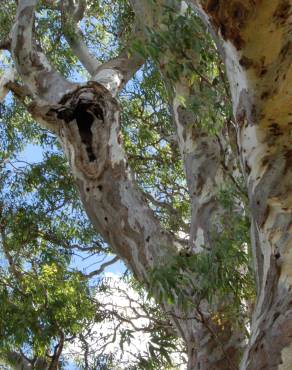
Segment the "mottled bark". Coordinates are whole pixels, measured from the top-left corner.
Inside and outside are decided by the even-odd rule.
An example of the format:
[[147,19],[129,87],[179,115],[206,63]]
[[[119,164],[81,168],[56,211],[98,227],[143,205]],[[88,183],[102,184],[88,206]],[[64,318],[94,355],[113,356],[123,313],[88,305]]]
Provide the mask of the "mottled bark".
[[[148,285],[150,270],[154,267],[167,265],[182,247],[177,243],[172,235],[161,227],[159,221],[148,205],[147,200],[135,182],[122,146],[122,137],[120,132],[119,111],[118,104],[109,91],[102,85],[96,82],[90,82],[85,86],[81,86],[71,93],[64,96],[58,105],[42,107],[34,106],[32,112],[36,120],[54,125],[54,131],[57,132],[69,162],[79,190],[83,204],[91,221],[97,230],[129,267],[138,279]],[[194,331],[194,320],[186,319],[186,315],[179,304],[170,305],[166,302],[162,302],[162,307],[172,318],[177,330],[187,343],[194,345],[193,335]]]
[[[216,136],[210,136],[200,125],[196,120],[194,112],[183,107],[180,103],[182,96],[187,100],[198,92],[194,91],[181,81],[175,85],[175,95],[173,101],[174,120],[176,125],[179,146],[184,163],[186,177],[190,194],[191,206],[191,225],[189,243],[189,249],[191,253],[206,253],[213,248],[223,231],[229,227],[229,217],[218,201],[218,194],[220,187],[226,184],[225,151],[225,142],[223,134]],[[214,314],[224,308],[224,301],[220,303],[220,308],[215,305],[209,307],[203,301],[200,308],[204,314],[205,319],[197,325],[194,334],[197,354],[195,365],[189,369],[199,369],[203,370],[214,369],[237,369],[245,337],[244,331],[240,329],[237,320],[233,322],[225,322],[221,326],[214,324],[208,311]],[[225,303],[226,307],[233,303],[227,299]]]
[[290,369],[292,365],[292,238],[292,125],[291,121],[292,83],[291,59],[292,55],[292,0],[259,0],[257,1],[231,1],[227,4],[221,1],[192,1],[199,9],[207,15],[211,24],[221,40],[224,52],[224,58],[232,95],[234,115],[237,123],[238,143],[242,165],[245,175],[248,188],[252,219],[253,254],[257,284],[257,302],[253,318],[250,343],[245,353],[241,366],[242,370],[256,370],[260,369],[279,370]]
[[[58,72],[52,67],[43,53],[36,49],[35,42],[33,38],[32,30],[34,22],[34,13],[38,0],[20,0],[17,9],[16,20],[12,32],[12,41],[11,46],[13,59],[15,63],[17,71],[28,88],[33,98],[40,104],[57,104],[64,95],[75,89],[76,84],[69,82]],[[126,47],[119,56],[99,66],[98,60],[94,66],[91,55],[90,66],[86,66],[92,74],[92,80],[101,82],[113,95],[117,94],[125,85],[137,70],[143,64],[144,60],[140,55],[136,54],[130,56]],[[79,13],[74,13],[75,23],[79,18]],[[85,58],[84,54],[80,55],[77,52],[77,56]],[[83,51],[87,50],[84,45]],[[95,67],[98,67],[95,72]]]
[[[134,181],[123,150],[119,119],[119,108],[114,96],[125,84],[143,63],[143,58],[137,54],[130,57],[125,49],[118,57],[101,66],[94,74],[93,81],[81,87],[68,82],[53,69],[35,48],[32,36],[33,17],[37,0],[20,0],[13,32],[12,52],[18,72],[34,100],[28,109],[38,122],[58,135],[68,159],[86,210],[96,229],[111,244],[113,248],[124,260],[140,281],[149,283],[149,268],[166,263],[181,247],[174,242],[172,235],[163,230],[148,205],[146,200]],[[188,336],[188,324],[182,319],[183,335]],[[166,304],[165,308],[171,312],[171,308]]]
[[[170,81],[165,72],[170,61],[180,63],[182,54],[186,56],[190,53],[193,58],[198,58],[194,52],[189,50],[182,50],[181,55],[173,50],[168,50],[161,54],[157,63],[166,84],[169,88],[170,103],[177,136],[177,140],[184,166],[191,202],[191,224],[188,253],[205,253],[211,248],[226,226],[223,220],[228,220],[222,208],[218,203],[217,195],[220,187],[226,182],[225,165],[225,155],[226,143],[225,138],[221,134],[221,143],[218,136],[210,136],[207,131],[202,128],[196,118],[196,114],[188,106],[188,102],[201,94],[199,86],[191,88],[185,76],[181,75],[177,82]],[[203,320],[191,320],[192,334],[191,341],[186,342],[188,349],[188,370],[198,369],[202,370],[219,369],[237,369],[245,336],[242,330],[238,328],[238,322],[230,323],[226,322],[221,326],[214,323],[210,317],[218,310],[215,306],[211,307],[204,301],[201,306]],[[185,1],[177,1],[170,4],[166,1],[159,1],[155,6],[147,1],[132,1],[133,7],[143,26],[145,34],[150,37],[148,32],[150,28],[154,32],[160,32],[166,28],[163,22],[165,5],[171,5],[177,16],[182,15],[186,10]],[[189,62],[197,64],[190,58]]]
[[[188,253],[204,253],[213,246],[214,242],[218,239],[225,226],[222,222],[226,216],[223,209],[218,203],[217,197],[219,190],[226,181],[226,160],[225,155],[228,150],[224,136],[210,136],[207,131],[202,128],[196,118],[196,114],[189,107],[188,101],[200,94],[200,89],[191,88],[186,76],[181,75],[177,82],[170,81],[166,74],[168,63],[176,61],[181,64],[181,55],[190,59],[184,61],[196,65],[198,56],[193,51],[187,50],[181,44],[182,50],[178,54],[170,49],[161,54],[158,64],[166,85],[170,88],[169,95],[177,136],[177,140],[183,161],[191,202],[191,224]],[[193,334],[191,342],[187,342],[188,352],[188,369],[237,369],[245,335],[242,330],[238,328],[238,323],[225,322],[222,326],[216,325],[211,318],[218,308],[209,306],[203,301],[201,307],[203,320],[193,320],[192,325]],[[151,28],[155,31],[165,31],[165,25],[163,21],[164,14],[163,7],[170,4],[166,1],[160,1],[155,7],[147,1],[132,1],[133,7],[145,29],[145,33],[149,36],[148,29]],[[170,3],[174,11],[176,7],[177,16],[182,15],[187,8],[182,0]]]
[[[31,111],[38,121],[44,122],[59,136],[77,182],[83,203],[94,226],[112,246],[128,265],[140,281],[149,283],[149,269],[165,264],[183,248],[175,243],[171,235],[161,228],[159,223],[148,206],[145,198],[133,180],[122,146],[122,141],[119,129],[119,113],[117,104],[113,97],[124,83],[139,66],[142,58],[129,59],[125,52],[117,58],[99,67],[93,79],[98,83],[91,82],[83,87],[72,86],[69,92],[55,106],[35,104],[31,107]],[[179,142],[183,157],[192,201],[193,218],[191,248],[196,254],[211,243],[210,237],[215,219],[219,222],[221,215],[215,199],[219,178],[222,182],[221,149],[216,138],[207,138],[206,133],[191,125],[191,130],[186,130],[191,116],[187,117],[174,100],[174,108]],[[200,318],[195,310],[185,314],[177,305],[171,307],[165,303],[164,308],[170,314],[178,332],[184,339],[187,345],[189,358],[188,369],[236,369],[242,344],[242,333],[234,333],[229,323],[220,326],[215,324],[211,319],[213,308],[200,309]],[[158,15],[163,16],[162,11],[156,13],[154,24],[160,23]],[[194,319],[194,312],[198,317]]]
[[37,0],[21,0],[18,5],[15,24],[12,30],[12,41],[11,45],[12,51],[12,55],[17,71],[35,99],[42,100],[51,103],[57,103],[65,91],[69,91],[74,85],[66,80],[63,76],[53,69],[47,60],[44,54],[36,50],[35,43],[32,36],[32,31],[34,20],[34,16],[35,8],[37,4]]
[[2,102],[4,100],[10,89],[9,88],[7,85],[13,82],[14,82],[15,76],[15,72],[14,68],[8,68],[3,74],[0,79],[0,102]]
[[219,136],[209,135],[207,131],[202,128],[196,118],[195,112],[190,109],[185,108],[181,103],[182,97],[187,102],[193,96],[200,93],[188,86],[187,82],[179,81],[175,86],[175,95],[172,101],[172,106],[177,133],[179,146],[184,165],[186,177],[190,195],[192,209],[191,220],[191,226],[189,244],[189,249],[195,253],[200,253],[205,248],[212,248],[212,243],[215,235],[219,235],[225,227],[222,223],[224,211],[216,199],[220,186],[224,184],[224,169],[225,157],[223,135],[221,135],[222,143],[221,145]]
[[[242,370],[270,369],[287,370],[292,366],[292,294],[291,290],[292,272],[292,249],[291,146],[291,110],[292,80],[291,59],[292,53],[291,0],[232,0],[227,3],[221,0],[191,1],[221,41],[223,53],[232,94],[234,114],[237,122],[238,144],[243,169],[246,177],[253,220],[252,234],[255,269],[258,289],[258,297],[252,325],[252,335],[241,366]],[[164,264],[181,249],[170,233],[163,229],[148,206],[143,194],[136,185],[122,147],[122,140],[119,129],[119,109],[114,97],[143,62],[137,55],[133,61],[126,52],[115,59],[99,67],[96,72],[91,69],[94,81],[81,86],[68,82],[49,65],[44,55],[36,51],[32,36],[33,17],[36,0],[19,0],[16,22],[12,34],[12,54],[17,70],[35,101],[29,109],[36,119],[43,123],[58,135],[68,158],[86,210],[95,227],[125,261],[139,279],[147,284],[149,280],[148,269]],[[217,206],[213,201],[213,195],[222,174],[220,159],[221,151],[215,139],[207,138],[195,128],[186,129],[184,121],[188,119],[175,99],[174,106],[179,142],[193,202],[193,221],[191,245],[194,251],[199,251],[202,245],[210,242],[210,221],[207,216],[211,213],[217,218]],[[187,343],[190,360],[188,369],[231,369],[238,350],[228,324],[222,333],[204,312],[202,317],[185,320],[179,307],[169,307],[165,303],[165,309],[171,313],[177,329]],[[157,2],[160,10],[153,16],[148,13],[148,4],[132,0],[145,10],[145,22],[149,20],[154,28],[159,22],[161,1]],[[185,86],[175,86],[178,91]]]

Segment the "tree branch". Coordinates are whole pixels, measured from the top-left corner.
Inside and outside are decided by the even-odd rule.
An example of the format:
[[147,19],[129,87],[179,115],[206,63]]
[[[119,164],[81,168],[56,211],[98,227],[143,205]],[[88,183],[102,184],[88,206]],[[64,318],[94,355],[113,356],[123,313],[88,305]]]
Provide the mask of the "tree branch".
[[89,73],[90,75],[94,75],[97,69],[101,64],[90,52],[83,38],[83,34],[79,26],[78,27],[78,22],[82,20],[86,7],[86,0],[79,0],[74,4],[74,0],[63,0],[61,3],[61,13],[62,29],[66,40],[74,53],[80,61],[84,67]]
[[133,29],[130,36],[128,45],[122,50],[118,56],[103,64],[97,69],[96,73],[93,77],[93,80],[103,85],[104,86],[115,95],[120,91],[133,76],[143,64],[145,62],[145,58],[138,53],[132,50],[133,42],[138,39],[143,41],[144,35],[139,25],[139,21],[136,17]]
[[33,38],[33,33],[32,29],[34,24],[34,18],[35,8],[37,4],[37,0],[20,0],[18,4],[15,24],[12,30],[12,42],[11,46],[12,50],[12,54],[17,70],[24,82],[28,87],[32,95],[39,99],[43,99],[48,102],[55,103],[63,96],[65,92],[72,89],[74,85],[66,80],[64,77],[52,68],[47,59],[43,53],[37,52]]
[[6,85],[9,90],[12,91],[16,98],[20,101],[25,105],[25,98],[30,97],[31,97],[31,95],[27,87],[11,81],[12,82],[8,82],[7,85]]
[[1,352],[0,357],[0,361],[2,361],[6,364],[8,365],[12,365],[14,370],[31,370],[31,363],[19,353],[15,351],[11,350],[3,353],[4,352]]
[[99,275],[104,272],[105,268],[115,263],[121,259],[117,256],[114,257],[114,258],[108,261],[103,263],[98,269],[93,271],[88,274],[83,274],[84,277],[89,278],[93,277],[94,276]]

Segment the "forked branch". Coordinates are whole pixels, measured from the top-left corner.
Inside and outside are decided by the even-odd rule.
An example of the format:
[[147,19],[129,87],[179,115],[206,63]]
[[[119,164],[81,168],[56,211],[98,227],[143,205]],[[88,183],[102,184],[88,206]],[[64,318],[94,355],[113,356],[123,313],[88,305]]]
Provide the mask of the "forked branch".
[[59,73],[52,68],[44,54],[37,51],[35,43],[32,30],[34,23],[34,17],[37,0],[19,0],[17,11],[15,24],[12,31],[12,43],[11,48],[12,54],[16,67],[17,71],[29,89],[32,95],[38,99],[42,99],[50,103],[55,103],[63,96],[66,91],[70,90],[74,85],[68,81]]
[[61,3],[61,11],[62,29],[67,42],[71,48],[72,52],[74,53],[91,76],[95,74],[97,69],[101,64],[97,59],[97,58],[90,53],[89,49],[84,41],[83,34],[78,24],[83,18],[86,7],[86,0],[78,0],[75,2],[72,0],[63,0]]

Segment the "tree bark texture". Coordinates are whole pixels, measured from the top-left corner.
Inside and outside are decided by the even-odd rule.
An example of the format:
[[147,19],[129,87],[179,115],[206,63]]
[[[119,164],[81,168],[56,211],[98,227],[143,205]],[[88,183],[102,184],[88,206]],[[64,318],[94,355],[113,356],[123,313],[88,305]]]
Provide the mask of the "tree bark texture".
[[210,23],[221,41],[224,52],[223,56],[232,94],[233,109],[237,124],[237,139],[241,162],[246,179],[252,216],[252,229],[253,253],[257,286],[257,302],[253,317],[250,342],[242,361],[241,370],[267,369],[272,370],[284,370],[292,368],[292,201],[291,194],[292,172],[292,113],[291,109],[292,95],[292,69],[291,65],[292,55],[292,2],[288,0],[280,0],[234,1],[226,2],[214,0],[192,2]]
[[[116,100],[104,86],[96,82],[89,82],[86,86],[82,86],[65,96],[58,105],[42,107],[33,107],[32,113],[37,120],[42,122],[48,121],[50,125],[54,124],[67,157],[78,187],[84,207],[92,223],[105,240],[109,242],[118,255],[122,258],[140,281],[148,284],[150,270],[155,266],[167,264],[182,248],[174,239],[172,235],[161,227],[159,222],[148,205],[147,200],[135,182],[127,161],[122,145],[122,137],[120,131],[119,108]],[[179,304],[173,306],[165,302],[161,304],[172,319],[177,330],[187,344],[194,346],[194,320],[186,319],[186,313],[181,309]]]
[[[251,338],[241,364],[241,370],[287,370],[292,368],[292,199],[291,195],[292,141],[292,69],[291,65],[292,47],[292,21],[291,0],[211,0],[201,1],[189,0],[218,37],[232,93],[233,110],[237,125],[237,143],[248,190],[252,219],[253,253],[258,294],[251,330]],[[12,34],[12,53],[16,68],[34,100],[29,109],[35,119],[58,135],[68,159],[86,211],[95,228],[123,259],[139,280],[149,284],[149,269],[168,263],[182,248],[168,231],[163,229],[134,180],[123,149],[123,141],[120,133],[119,108],[115,96],[143,63],[143,58],[137,55],[130,59],[126,49],[118,57],[102,65],[93,60],[85,45],[69,39],[93,80],[83,85],[70,83],[51,67],[42,53],[36,50],[32,35],[33,17],[37,0],[19,0],[16,21]],[[178,94],[188,96],[192,93],[180,80],[174,88],[173,109],[178,139],[192,201],[192,225],[190,247],[197,254],[205,244],[212,246],[211,230],[219,233],[224,226],[220,224],[221,212],[214,195],[223,178],[222,159],[222,145],[214,138],[206,137],[205,133],[189,123],[193,118],[178,102]],[[170,306],[164,302],[164,309],[169,312],[178,331],[187,344],[189,357],[189,370],[236,369],[242,338],[234,332],[230,323],[224,329],[217,327],[205,313],[197,319],[184,319],[185,314],[178,305]],[[162,1],[158,1],[156,15],[150,14],[147,2],[132,0],[133,6],[141,6],[146,26],[154,28],[158,26]]]
[[[191,109],[183,106],[182,99],[186,102],[200,94],[199,86],[191,88],[186,77],[182,73],[176,83],[170,81],[165,71],[167,65],[171,60],[181,64],[181,54],[171,49],[167,49],[160,57],[157,63],[166,85],[170,87],[170,104],[177,137],[177,141],[183,162],[191,203],[191,225],[188,251],[192,254],[205,253],[213,247],[223,230],[227,227],[229,217],[225,214],[226,212],[219,204],[217,198],[220,187],[226,182],[225,165],[228,148],[223,132],[219,135],[211,137],[200,125]],[[219,307],[209,305],[204,301],[201,305],[201,309],[204,313],[204,321],[194,321],[194,331],[191,343],[187,343],[189,350],[189,360],[188,369],[199,369],[203,370],[216,369],[237,369],[244,342],[244,334],[237,322],[226,322],[221,326],[214,323],[211,318],[212,314],[218,313]],[[133,9],[144,28],[145,36],[149,38],[149,28],[154,32],[159,32],[163,26],[164,13],[160,8],[167,4],[167,0],[154,7],[147,1],[132,1]],[[177,16],[182,15],[185,10],[183,2],[177,0],[176,5]],[[189,50],[182,50],[184,56],[188,55]],[[191,52],[193,58],[200,58],[195,53]],[[197,63],[191,59],[184,62],[190,62]],[[146,12],[149,16],[145,18]],[[221,303],[221,308],[225,305]]]
[[[119,57],[103,65],[96,66],[89,57],[89,65],[83,63],[95,80],[83,86],[68,83],[50,67],[40,53],[35,51],[31,38],[32,17],[36,0],[29,0],[20,2],[17,15],[17,23],[14,29],[12,45],[16,66],[24,81],[28,85],[35,100],[29,109],[35,118],[58,135],[63,146],[79,189],[84,206],[94,226],[112,246],[139,279],[147,284],[149,280],[149,269],[166,263],[182,249],[168,232],[162,229],[134,180],[122,147],[122,139],[119,126],[119,109],[114,97],[117,92],[141,64],[141,57],[128,62],[123,54]],[[216,139],[209,140],[204,133],[197,131],[193,136],[188,132],[186,137],[184,131],[191,117],[184,114],[180,108],[174,105],[175,122],[193,204],[193,235],[191,246],[197,253],[203,245],[209,243],[208,237],[210,233],[203,219],[211,221],[210,211],[215,215],[218,210],[214,205],[213,190],[218,184],[215,178],[220,172],[219,145]],[[204,315],[197,319],[185,319],[186,316],[194,317],[193,312],[185,313],[176,305],[172,308],[165,302],[164,309],[170,314],[178,332],[184,339],[187,345],[189,358],[188,369],[235,369],[242,343],[242,335],[234,334],[230,324],[225,324],[224,329],[212,322],[210,309],[204,309]],[[154,26],[160,23],[161,9],[156,15],[149,18]],[[203,155],[208,146],[208,159]],[[199,217],[203,228],[198,226]],[[202,172],[204,168],[206,178]],[[146,10],[149,4],[145,4]],[[29,67],[32,72],[28,73]]]

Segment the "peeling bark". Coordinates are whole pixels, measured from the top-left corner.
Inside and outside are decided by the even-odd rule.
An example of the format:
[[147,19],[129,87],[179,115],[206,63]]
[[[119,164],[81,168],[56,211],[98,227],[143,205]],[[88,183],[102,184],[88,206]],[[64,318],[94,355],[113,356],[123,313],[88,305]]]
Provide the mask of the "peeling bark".
[[[138,279],[147,285],[149,281],[149,272],[154,267],[166,265],[182,248],[171,234],[162,228],[158,220],[148,205],[146,198],[135,182],[122,146],[122,137],[120,132],[119,109],[117,102],[104,86],[95,82],[89,82],[86,86],[81,86],[61,99],[60,103],[51,107],[34,107],[33,113],[36,119],[55,127],[55,132],[58,134],[77,184],[83,204],[92,223],[98,231],[130,268]],[[179,305],[171,305],[162,302],[163,309],[170,315],[178,331],[187,343],[194,345],[193,334],[193,319],[192,325]]]
[[[193,253],[205,253],[212,248],[215,241],[213,236],[218,237],[226,225],[222,224],[224,217],[224,210],[218,205],[217,193],[224,180],[224,172],[223,165],[225,161],[225,154],[222,149],[225,145],[225,139],[220,143],[217,136],[210,137],[206,131],[200,128],[193,111],[182,106],[182,98],[186,102],[200,94],[200,90],[191,89],[188,82],[182,74],[176,83],[169,81],[163,67],[170,61],[177,61],[182,57],[171,50],[167,50],[160,58],[158,64],[166,85],[171,86],[170,101],[180,151],[184,166],[191,202],[191,226],[188,252]],[[220,327],[213,322],[211,317],[219,307],[210,307],[203,301],[201,307],[203,320],[189,320],[192,330],[191,340],[186,341],[188,352],[188,370],[237,369],[244,340],[244,333],[236,327],[235,323],[226,323]],[[159,1],[155,8],[147,1],[132,2],[133,7],[145,29],[145,33],[147,37],[150,28],[154,33],[166,28],[163,24],[164,10],[163,5],[167,5],[167,1]],[[177,11],[177,15],[181,15],[186,10],[184,1],[176,1],[172,8]],[[185,51],[186,56],[189,51]]]
[[98,224],[98,229],[112,245],[119,244],[119,252],[131,267],[134,267],[136,275],[141,278],[146,278],[146,269],[161,261],[161,253],[156,246],[158,244],[168,246],[170,252],[176,250],[169,234],[161,228],[134,181],[123,150],[119,122],[119,111],[118,104],[105,88],[97,83],[90,83],[87,87],[81,88],[71,95],[67,96],[60,102],[65,108],[57,111],[57,118],[62,120],[60,132],[60,137],[69,160],[73,173],[77,180],[82,198],[94,224]]
[[[251,338],[241,365],[241,370],[286,370],[291,368],[292,336],[292,200],[291,196],[292,134],[291,90],[292,82],[291,58],[292,54],[291,0],[232,0],[228,2],[221,0],[189,0],[212,28],[220,41],[231,89],[234,115],[237,123],[237,137],[241,162],[247,184],[252,215],[252,240],[258,295],[251,331]],[[29,108],[36,119],[58,135],[65,151],[87,212],[94,226],[113,247],[140,280],[147,284],[149,280],[149,268],[167,263],[181,248],[170,234],[161,227],[133,179],[123,148],[119,125],[119,107],[114,97],[144,61],[141,57],[129,58],[127,51],[96,69],[89,66],[93,81],[81,86],[68,82],[49,65],[44,55],[37,51],[31,36],[36,0],[19,0],[15,25],[12,34],[11,49],[16,68],[35,101]],[[185,127],[190,118],[175,99],[173,103],[179,141],[193,204],[193,218],[191,238],[191,247],[197,254],[203,245],[212,243],[210,233],[215,224],[215,232],[224,226],[216,221],[220,212],[214,199],[214,193],[222,178],[221,157],[222,153],[219,143],[194,127]],[[188,345],[189,369],[235,369],[241,341],[237,335],[232,335],[231,326],[227,323],[223,332],[213,322],[205,309],[201,318],[187,319],[178,307],[165,304],[164,309],[170,312],[177,329]],[[132,0],[133,6],[141,5],[144,24],[155,28],[159,23],[164,1],[157,1],[158,11],[153,15],[149,2]],[[189,94],[184,85],[177,85],[176,90]]]
[[180,102],[181,96],[187,100],[196,92],[190,89],[186,83],[178,82],[175,87],[175,96],[173,100],[172,105],[181,155],[183,159],[184,165],[192,206],[192,214],[191,229],[189,243],[189,248],[195,253],[201,252],[203,247],[212,248],[212,239],[211,234],[221,232],[225,226],[219,224],[223,215],[216,197],[220,185],[223,184],[224,173],[222,165],[225,161],[224,154],[221,149],[221,146],[216,136],[210,137],[207,132],[200,128],[196,120],[195,114],[191,111],[183,107]]
[[15,63],[17,71],[22,78],[23,82],[27,85],[33,97],[38,100],[42,99],[45,101],[52,103],[56,103],[63,96],[64,92],[69,91],[75,86],[69,82],[60,74],[54,70],[48,62],[44,54],[36,50],[32,36],[32,29],[34,21],[34,16],[35,8],[37,4],[37,0],[20,0],[18,5],[15,24],[12,31],[12,41],[11,46],[13,59]]
[[227,4],[220,1],[193,1],[206,15],[222,41],[222,45],[225,53],[224,57],[232,95],[234,114],[237,122],[238,140],[242,165],[245,174],[253,220],[252,234],[253,244],[253,252],[258,289],[257,304],[254,312],[250,342],[241,365],[241,370],[256,370],[260,369],[279,370],[290,369],[292,365],[291,357],[292,339],[292,257],[292,200],[291,196],[292,168],[292,126],[291,122],[292,72],[291,66],[292,48],[292,2],[287,0],[233,1]]
[[[220,187],[226,180],[223,166],[225,162],[225,154],[222,150],[223,145],[216,136],[210,137],[197,123],[193,112],[181,106],[180,102],[182,96],[187,100],[196,92],[191,90],[187,84],[180,80],[175,86],[175,95],[173,101],[174,120],[176,125],[179,146],[184,165],[191,203],[191,226],[189,242],[189,250],[193,253],[208,253],[216,242],[216,238],[220,238],[220,234],[228,225],[228,218],[223,209],[218,203],[217,196]],[[204,314],[202,322],[195,326],[194,335],[196,346],[196,361],[188,368],[201,370],[218,369],[237,369],[244,342],[245,336],[242,330],[237,327],[238,323],[226,322],[221,326],[214,323],[210,313],[218,313],[220,308],[215,305],[209,308],[206,302],[201,302],[201,309]],[[220,302],[221,310],[225,303]],[[227,307],[231,302],[225,301]]]
[[9,91],[9,87],[7,85],[12,82],[14,82],[15,76],[15,71],[11,66],[10,68],[6,70],[3,74],[0,79],[0,102],[2,102],[5,98]]

